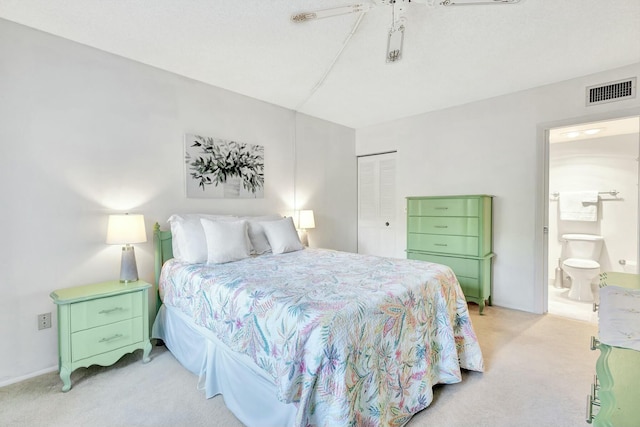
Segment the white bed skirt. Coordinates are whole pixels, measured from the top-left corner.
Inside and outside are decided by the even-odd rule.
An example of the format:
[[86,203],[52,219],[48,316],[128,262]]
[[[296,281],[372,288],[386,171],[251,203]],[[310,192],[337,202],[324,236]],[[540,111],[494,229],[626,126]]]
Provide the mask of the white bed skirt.
[[277,399],[277,390],[273,383],[254,363],[249,357],[232,351],[208,330],[193,323],[187,316],[175,309],[162,305],[158,313],[152,329],[152,338],[161,339],[177,360],[187,369],[199,377],[198,389],[204,389],[207,399],[222,393],[227,408],[244,424],[251,427],[294,426],[297,407],[293,404],[285,404]]

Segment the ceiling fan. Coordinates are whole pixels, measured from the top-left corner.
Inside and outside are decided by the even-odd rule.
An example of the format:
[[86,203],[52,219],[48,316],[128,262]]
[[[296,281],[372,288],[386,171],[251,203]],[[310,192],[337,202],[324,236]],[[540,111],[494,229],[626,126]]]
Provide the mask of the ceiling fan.
[[404,38],[405,22],[404,14],[408,3],[414,3],[425,4],[432,7],[445,6],[493,5],[504,4],[513,4],[518,3],[522,0],[370,0],[367,2],[353,3],[347,5],[319,10],[296,13],[291,16],[291,20],[295,23],[302,23],[318,19],[326,18],[354,13],[361,13],[360,17],[351,33],[353,34],[362,17],[369,10],[371,6],[382,5],[391,6],[391,23],[388,34],[386,60],[387,63],[393,63],[402,59],[402,54]]

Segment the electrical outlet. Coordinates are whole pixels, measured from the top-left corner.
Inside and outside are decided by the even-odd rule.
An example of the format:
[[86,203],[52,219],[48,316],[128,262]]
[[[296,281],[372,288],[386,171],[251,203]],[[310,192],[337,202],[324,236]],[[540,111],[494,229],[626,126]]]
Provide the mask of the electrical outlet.
[[38,323],[38,329],[40,330],[44,329],[51,328],[51,313],[49,312],[50,313],[45,313],[37,315]]

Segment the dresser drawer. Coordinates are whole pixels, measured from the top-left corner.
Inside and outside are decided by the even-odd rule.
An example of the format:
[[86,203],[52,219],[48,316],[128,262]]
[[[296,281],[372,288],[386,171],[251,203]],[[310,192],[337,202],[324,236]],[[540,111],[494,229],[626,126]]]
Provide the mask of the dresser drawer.
[[408,233],[415,233],[449,235],[478,236],[479,232],[479,218],[475,217],[408,217]]
[[112,323],[131,318],[141,316],[142,312],[142,292],[134,292],[75,303],[71,304],[71,332],[74,332]]
[[455,274],[466,298],[471,297],[477,298],[481,296],[480,275],[481,277],[481,261],[473,259],[468,259],[442,256],[412,252],[407,252],[407,259],[420,260],[445,265],[451,268]]
[[141,316],[133,319],[129,319],[122,321],[77,332],[72,334],[71,344],[72,361],[76,361],[99,354],[123,347],[143,340],[143,321]]
[[408,216],[460,216],[475,217],[479,216],[479,199],[459,198],[461,199],[452,198],[434,199],[408,200]]
[[481,288],[479,279],[460,276],[457,276],[461,287],[465,297],[469,297],[476,298],[481,297],[482,293],[481,292]]
[[479,256],[478,249],[478,238],[469,236],[452,236],[425,234],[408,233],[407,250],[418,250],[428,252],[436,252],[446,254],[454,254],[470,256]]
[[451,268],[458,277],[462,276],[470,278],[480,278],[480,260],[472,259],[459,258],[435,255],[412,252],[408,252],[407,257],[410,259],[426,261],[445,265]]

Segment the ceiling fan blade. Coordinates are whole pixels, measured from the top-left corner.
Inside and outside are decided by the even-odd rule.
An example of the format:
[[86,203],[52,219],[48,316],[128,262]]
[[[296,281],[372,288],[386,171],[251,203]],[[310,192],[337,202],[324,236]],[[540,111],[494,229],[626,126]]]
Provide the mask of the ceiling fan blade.
[[364,3],[356,3],[350,5],[313,11],[303,12],[294,14],[291,16],[291,20],[296,23],[300,23],[312,20],[325,18],[360,12],[364,12],[369,10],[369,5]]
[[429,0],[430,5],[455,6],[480,5],[486,5],[509,4],[513,4],[518,3],[522,0]]

